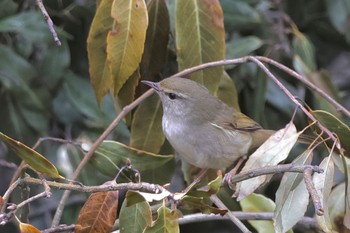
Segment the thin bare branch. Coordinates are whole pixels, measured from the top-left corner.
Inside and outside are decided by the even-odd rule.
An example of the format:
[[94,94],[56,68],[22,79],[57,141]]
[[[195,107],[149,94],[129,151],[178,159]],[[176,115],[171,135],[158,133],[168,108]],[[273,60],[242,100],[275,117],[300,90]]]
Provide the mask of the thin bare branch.
[[278,173],[291,172],[304,173],[304,171],[308,169],[315,172],[322,173],[323,173],[323,169],[322,169],[318,166],[310,165],[306,165],[284,164],[280,164],[282,165],[271,166],[254,169],[249,171],[240,173],[231,177],[225,178],[224,181],[225,181],[231,185],[233,185],[238,182],[252,178],[263,175],[274,174]]
[[54,28],[54,25],[48,13],[47,12],[43,3],[42,0],[37,0],[37,4],[42,13],[43,16],[48,25],[50,31],[54,39],[55,43],[59,46],[63,45],[62,44]]
[[[181,225],[200,222],[213,221],[218,220],[216,221],[228,220],[229,218],[228,216],[212,215],[205,214],[199,213],[195,213],[197,214],[191,214],[183,216],[183,218],[178,219],[178,223]],[[267,212],[247,212],[235,211],[231,211],[231,212],[237,219],[242,220],[272,220],[273,218],[273,213]],[[315,219],[310,217],[304,217],[297,223],[296,227],[301,228],[305,230],[314,230],[319,231],[320,229]]]
[[[243,233],[251,233],[251,231],[230,211],[226,213],[226,215]],[[212,195],[210,198],[217,207],[225,209],[228,209],[225,205],[217,196],[218,195]]]
[[270,59],[266,57],[258,56],[257,59],[264,62],[268,63],[282,70],[295,78],[306,86],[311,90],[316,92],[319,94],[326,100],[334,106],[335,106],[337,110],[342,112],[343,113],[348,117],[350,117],[350,111],[336,101],[326,93],[304,77],[293,70],[282,64],[274,60]]
[[306,169],[304,172],[304,179],[306,186],[307,189],[311,196],[312,200],[314,204],[316,214],[320,216],[322,216],[324,213],[323,207],[314,185],[312,179],[313,170],[311,169]]

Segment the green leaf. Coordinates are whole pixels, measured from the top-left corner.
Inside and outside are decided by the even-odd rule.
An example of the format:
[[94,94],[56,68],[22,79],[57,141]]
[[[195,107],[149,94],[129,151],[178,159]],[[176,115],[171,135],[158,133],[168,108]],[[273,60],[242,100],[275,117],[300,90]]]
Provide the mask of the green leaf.
[[127,201],[124,201],[121,208],[119,217],[120,223],[120,232],[123,233],[129,233],[142,232],[145,228],[147,226],[151,225],[152,219],[152,215],[151,210],[149,204],[145,201],[139,202],[133,205],[129,206],[127,206]]
[[[263,195],[259,194],[252,193],[245,198],[239,202],[243,211],[246,212],[270,212],[274,211],[275,207],[275,203],[271,200]],[[260,233],[267,233],[274,232],[274,227],[272,221],[250,220],[248,222]]]
[[[59,46],[53,46],[53,41],[47,45],[46,51],[41,54],[42,58],[40,59],[40,63],[38,66],[39,76],[42,83],[45,83],[47,88],[52,89],[57,87],[59,80],[60,82],[66,73],[68,68],[71,63],[71,55],[69,49],[68,43],[63,39],[61,39],[63,45]],[[49,39],[52,40],[52,38]]]
[[343,34],[347,33],[349,28],[349,23],[348,19],[350,12],[350,5],[349,1],[345,0],[326,0],[327,12],[330,19],[332,23],[337,30]]
[[165,202],[163,202],[163,206],[158,209],[158,215],[157,220],[153,222],[152,226],[148,226],[143,232],[144,233],[158,233],[163,232],[172,233],[176,233],[180,232],[179,229],[179,225],[177,221],[178,218],[182,217],[182,215],[180,211],[176,210],[171,210],[165,207]]
[[198,210],[205,214],[219,214],[223,216],[227,213],[228,210],[226,209],[220,209],[213,206],[207,203],[207,201],[202,197],[198,197],[186,195],[187,196],[182,197],[180,201],[179,202],[180,207],[187,210]]
[[251,30],[257,28],[261,24],[262,20],[257,10],[252,7],[248,4],[246,0],[234,0],[236,1],[228,0],[220,0],[224,13],[225,19],[224,17],[225,28],[227,32],[231,33],[235,31],[242,30]]
[[[220,190],[222,182],[222,175],[219,175],[213,180],[208,183],[208,188],[203,188],[197,189],[201,184],[202,183],[195,184],[197,183],[192,183],[195,185],[191,186],[188,186],[185,191],[186,192],[179,193],[181,194],[177,196],[186,195],[196,197],[209,197],[216,193]],[[177,199],[176,196],[175,199]]]
[[113,1],[111,12],[112,17],[114,20],[112,31],[109,32],[107,36],[107,54],[108,66],[114,78],[113,83],[114,89],[114,93],[117,94],[121,88],[138,67],[141,60],[146,36],[146,32],[148,24],[148,18],[146,5],[144,0],[131,0],[127,1]]
[[125,200],[127,208],[128,207],[129,207],[138,203],[146,201],[146,199],[142,196],[143,195],[139,193],[141,192],[130,190],[126,193]]
[[111,87],[113,85],[113,81],[112,74],[110,70],[107,65],[107,53],[106,55],[107,41],[106,43],[108,31],[112,29],[113,21],[110,14],[110,10],[112,6],[113,1],[107,0],[101,0],[101,1],[97,8],[96,13],[91,25],[87,41],[87,46],[90,78],[95,94],[98,103],[101,103],[103,97]]
[[349,156],[350,148],[350,128],[343,122],[333,115],[325,111],[319,110],[314,110],[316,111],[311,111],[312,115],[323,125],[329,129],[330,131],[335,133],[339,139],[343,148],[345,149],[345,154],[348,158],[350,155]]
[[37,41],[41,41],[49,35],[47,26],[42,16],[39,11],[26,11],[0,20],[0,32],[11,32],[18,33],[22,35],[27,39],[28,39],[32,42]]
[[0,15],[1,19],[9,16],[10,15],[14,14],[18,8],[18,3],[17,3],[12,0],[4,0],[0,2]]
[[[179,65],[179,70],[181,70],[208,62],[220,60],[224,59],[225,55],[225,38],[223,20],[223,13],[219,2],[212,0],[205,1],[199,0],[178,0],[176,7],[176,40],[177,58]],[[207,87],[214,94],[218,89],[223,70],[222,66],[203,70],[188,75],[193,79]],[[189,44],[189,37],[191,41]]]
[[105,127],[109,124],[115,116],[114,110],[112,113],[106,114],[101,110],[93,96],[94,96],[91,86],[87,80],[79,77],[72,72],[68,72],[65,76],[64,90],[65,90],[71,102],[80,113],[87,117],[89,121],[93,121],[94,126]]
[[[319,70],[321,71],[311,73],[310,75],[306,76],[308,80],[321,89],[327,94],[331,97],[338,101],[341,99],[339,93],[327,71],[323,70]],[[316,98],[315,99],[315,106],[318,108],[325,110],[338,117],[342,114],[338,111],[334,105],[325,100],[325,98],[320,96],[317,92],[313,92]]]
[[[293,123],[289,123],[286,127],[278,131],[274,134],[264,143],[251,155],[243,168],[241,172],[245,172],[253,169],[258,168],[277,165],[277,164],[286,159],[290,151],[296,142],[299,136],[303,132],[297,132],[295,127]],[[262,175],[254,178],[237,183],[237,189],[236,193],[238,193],[237,198],[238,201],[242,200],[245,197],[250,194],[262,184],[268,181],[268,175]]]
[[58,172],[56,167],[48,160],[43,156],[34,150],[28,147],[20,142],[15,140],[0,132],[0,137],[2,140],[9,147],[23,160],[29,165],[36,171],[41,173],[44,175],[54,178],[59,178],[64,179]]
[[[309,200],[309,194],[306,188],[305,183],[303,180],[303,174],[294,173],[290,173],[286,172],[283,177],[279,188],[276,193],[276,206],[273,219],[276,232],[284,232],[291,228],[303,217],[307,207]],[[293,162],[293,164],[300,165],[307,165],[311,163],[313,155],[311,151],[307,150],[305,152],[296,158]]]
[[149,25],[147,29],[145,45],[144,51],[141,62],[140,67],[142,75],[142,79],[151,80],[155,80],[155,78],[162,70],[164,66],[166,61],[168,40],[169,38],[170,24],[168,10],[166,5],[165,0],[147,0],[147,5],[149,21]]
[[329,196],[329,203],[327,204],[329,208],[329,217],[331,221],[332,225],[332,227],[336,229],[339,232],[341,232],[339,221],[340,219],[344,219],[345,220],[344,218],[346,207],[345,201],[346,197],[345,198],[346,193],[345,189],[346,187],[345,182],[338,184],[331,192]]
[[263,41],[259,38],[255,36],[246,36],[248,37],[237,38],[233,38],[226,46],[226,58],[230,59],[242,57],[248,55],[254,51],[258,49],[263,45]]
[[158,153],[165,140],[165,137],[162,130],[162,105],[160,100],[157,95],[158,94],[153,94],[141,103],[135,112],[133,118],[131,128],[131,134],[130,145],[135,148],[142,150],[147,151],[154,153]]
[[312,72],[316,71],[317,69],[315,55],[315,49],[313,45],[307,37],[296,28],[294,26],[293,31],[294,35],[293,42],[293,47],[295,54],[299,56],[308,69]]
[[[144,171],[152,170],[156,170],[158,173],[158,177],[159,183],[165,183],[169,182],[172,176],[172,170],[167,165],[168,163],[173,164],[174,162],[174,155],[159,155],[136,149],[115,141],[103,141],[94,153],[90,161],[91,164],[104,174],[109,176],[114,177],[121,168],[127,164],[127,160],[130,160],[132,167],[138,170],[141,174],[141,179],[147,181],[146,177],[142,175]],[[163,165],[167,169],[163,171]],[[159,176],[160,173],[163,176]]]
[[20,86],[24,83],[29,83],[37,74],[35,68],[26,60],[20,56],[16,53],[9,47],[0,44],[0,53],[3,56],[0,56],[0,73],[1,71],[0,80],[1,84],[8,90],[17,90],[19,86]]
[[319,165],[324,171],[324,173],[315,173],[313,177],[313,181],[318,195],[320,198],[324,212],[325,213],[321,216],[316,215],[316,219],[320,226],[323,231],[328,232],[333,232],[333,230],[329,212],[329,198],[333,184],[334,172],[334,161],[333,163],[332,155],[327,156],[329,157],[324,158],[320,165]]

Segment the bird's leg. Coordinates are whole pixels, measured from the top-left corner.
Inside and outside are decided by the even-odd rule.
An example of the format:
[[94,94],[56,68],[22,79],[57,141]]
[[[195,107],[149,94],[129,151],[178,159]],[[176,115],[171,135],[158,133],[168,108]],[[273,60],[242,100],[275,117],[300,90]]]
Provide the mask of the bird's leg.
[[223,180],[223,184],[227,183],[229,187],[231,190],[235,190],[235,185],[231,184],[230,180],[232,179],[230,178],[237,174],[237,172],[244,161],[245,160],[242,156],[238,161],[237,163],[232,170],[231,170],[227,173],[225,175]]

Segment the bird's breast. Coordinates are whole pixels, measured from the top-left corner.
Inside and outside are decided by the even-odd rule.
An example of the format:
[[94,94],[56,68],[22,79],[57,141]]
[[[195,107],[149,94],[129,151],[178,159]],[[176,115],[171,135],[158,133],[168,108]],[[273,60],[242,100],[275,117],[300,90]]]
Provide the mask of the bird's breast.
[[249,135],[236,133],[227,133],[216,127],[215,127],[208,122],[208,124],[194,125],[182,120],[170,119],[163,116],[162,127],[163,125],[163,131],[166,137],[175,150],[188,162],[191,164],[201,168],[212,168],[217,169],[224,168],[230,165],[238,158],[246,154],[251,143],[251,139]]

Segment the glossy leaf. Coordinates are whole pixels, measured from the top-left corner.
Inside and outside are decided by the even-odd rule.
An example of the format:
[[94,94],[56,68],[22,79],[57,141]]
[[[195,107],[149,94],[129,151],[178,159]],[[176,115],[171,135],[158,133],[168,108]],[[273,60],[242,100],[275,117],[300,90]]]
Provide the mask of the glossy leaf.
[[[179,66],[179,70],[198,65],[204,63],[224,59],[225,55],[225,37],[223,21],[223,13],[219,1],[215,0],[208,0],[204,1],[200,0],[178,0],[176,6],[176,22],[175,26],[176,34],[176,40],[177,58]],[[196,72],[188,76],[205,86],[213,93],[217,91],[223,71],[223,67],[216,67]],[[187,41],[190,37],[192,42]]]
[[[309,200],[309,194],[306,188],[305,183],[303,180],[303,174],[297,173],[290,173],[286,172],[283,176],[279,187],[276,193],[276,206],[273,219],[276,232],[284,232],[290,229],[303,217],[307,207]],[[296,158],[293,162],[293,164],[300,165],[308,165],[311,163],[313,155],[311,151],[307,150],[305,152]]]
[[[66,95],[68,96],[70,101],[79,112],[91,120],[94,120],[103,126],[107,126],[114,116],[107,117],[103,112],[99,106],[94,98],[93,92],[90,83],[86,80],[82,79],[73,73],[70,72],[66,74],[64,86],[64,90],[66,91]],[[84,91],[83,93],[81,92],[82,88]]]
[[230,59],[242,57],[248,55],[254,51],[258,49],[263,45],[263,41],[259,38],[255,36],[246,36],[248,37],[237,38],[233,38],[226,46],[226,58]]
[[145,45],[144,51],[141,62],[140,67],[143,79],[150,80],[154,80],[156,75],[158,75],[162,70],[164,66],[166,61],[167,49],[170,27],[170,23],[168,11],[165,0],[146,0],[149,20],[149,25],[147,29]]
[[0,136],[1,140],[23,160],[29,165],[36,171],[41,173],[44,175],[54,178],[58,178],[65,179],[58,173],[57,169],[52,163],[39,153],[18,141],[15,140],[0,132]]
[[338,223],[341,222],[341,219],[344,219],[346,207],[345,202],[345,193],[346,195],[345,188],[345,182],[338,184],[331,192],[329,196],[329,203],[327,204],[329,208],[329,217],[332,224],[332,227],[339,232],[342,232],[343,228],[344,226],[344,229],[346,225],[342,226]]
[[41,231],[32,225],[30,224],[20,222],[19,224],[19,228],[21,233],[41,233]]
[[[132,167],[138,170],[141,174],[141,179],[147,181],[142,175],[144,171],[151,170],[155,170],[158,175],[158,179],[159,183],[166,183],[170,181],[172,174],[171,170],[167,166],[168,163],[174,164],[174,155],[159,155],[136,149],[115,141],[103,141],[94,153],[90,161],[92,165],[98,169],[101,172],[111,177],[115,177],[119,170],[120,172],[121,167],[125,166],[128,160],[130,160]],[[162,172],[163,166],[168,170]],[[159,176],[160,172],[164,175]],[[153,179],[147,179],[150,181]]]
[[19,33],[25,36],[25,38],[31,40],[32,42],[39,41],[48,36],[47,28],[46,22],[42,20],[42,16],[39,12],[31,11],[26,11],[18,14],[13,15],[0,20],[0,32],[8,32]]
[[[307,76],[307,79],[313,83],[315,85],[321,89],[327,94],[333,98],[338,101],[340,101],[340,97],[339,92],[335,86],[332,81],[332,78],[326,70],[322,70],[320,71],[314,72],[310,75]],[[336,109],[336,107],[327,101],[316,92],[314,92],[315,98],[315,105],[319,108],[325,110],[329,112],[337,117],[341,117],[341,113]]]
[[259,12],[255,9],[245,0],[234,0],[236,1],[228,0],[221,0],[222,7],[224,12],[224,17],[225,29],[229,34],[238,30],[250,30],[254,29],[260,25],[263,21],[260,16]]
[[117,216],[118,199],[118,195],[119,191],[109,191],[107,192],[98,192],[91,194],[80,211],[76,225],[75,232],[80,233],[88,233],[92,232],[99,233],[110,233]]
[[[293,123],[289,123],[285,128],[281,129],[274,134],[251,155],[242,170],[244,172],[257,168],[276,165],[282,161],[286,159],[290,151],[296,142],[299,136],[303,132],[297,132],[295,127]],[[241,200],[245,197],[250,194],[261,185],[265,182],[267,182],[267,175],[263,175],[237,183],[237,191],[238,195],[237,200]]]
[[345,154],[348,158],[350,155],[349,156],[350,149],[350,130],[349,126],[333,115],[325,111],[320,110],[316,110],[311,112],[314,117],[323,125],[329,129],[330,131],[335,133],[340,140],[342,146],[345,150]]
[[110,89],[113,84],[113,79],[112,74],[107,64],[107,56],[106,51],[107,45],[106,41],[108,32],[112,29],[113,21],[111,14],[112,1],[108,0],[101,0],[97,8],[94,19],[93,19],[87,41],[87,46],[89,65],[89,71],[90,75],[91,83],[94,89],[96,98],[99,104],[101,102],[103,97]]
[[143,232],[143,230],[147,227],[145,226],[150,226],[152,222],[152,214],[150,206],[146,201],[139,202],[135,204],[128,206],[127,207],[126,201],[124,201],[121,208],[120,213],[119,219],[120,223],[120,232],[123,233],[128,233]]
[[0,52],[3,56],[0,57],[0,69],[2,73],[0,77],[0,81],[3,86],[8,90],[15,90],[19,88],[17,87],[23,83],[27,83],[35,77],[37,73],[34,67],[27,61],[22,57],[17,54],[14,50],[6,46],[0,45]]
[[202,197],[199,197],[187,195],[183,197],[182,197],[180,201],[179,200],[179,205],[182,209],[191,210],[198,210],[202,213],[207,214],[219,214],[222,216],[224,216],[227,212],[229,210],[225,209],[222,209],[215,207],[210,204],[208,204],[207,200]]
[[322,230],[326,232],[333,232],[332,225],[329,213],[329,198],[333,184],[334,172],[334,163],[331,155],[330,155],[324,159],[323,160],[319,166],[324,170],[324,173],[315,173],[313,177],[313,181],[318,195],[320,198],[321,202],[324,212],[325,213],[321,216],[316,215],[317,222],[318,222]]
[[165,141],[165,137],[162,130],[162,114],[163,114],[161,101],[160,100],[156,93],[155,93],[143,101],[134,113],[131,127],[131,131],[130,146],[141,150],[148,151],[154,153],[159,153],[161,147]]
[[339,32],[344,33],[348,33],[349,26],[348,25],[348,17],[350,13],[350,3],[346,0],[326,0],[327,10],[328,15],[332,23]]
[[[241,207],[243,212],[270,212],[274,211],[275,207],[275,203],[271,200],[264,196],[259,194],[252,193],[242,200],[240,202]],[[249,220],[248,222],[260,233],[265,233],[274,232],[274,227],[272,221],[264,221],[258,220],[260,221]]]
[[131,0],[127,1],[113,1],[111,12],[112,17],[114,21],[112,30],[107,34],[107,54],[108,66],[114,79],[113,80],[114,92],[116,95],[127,80],[128,80],[138,67],[143,53],[148,23],[147,9],[144,0]]
[[313,45],[307,37],[307,36],[302,33],[296,28],[294,26],[293,30],[294,36],[293,43],[293,47],[294,51],[301,59],[304,63],[310,70],[311,72],[316,71],[317,67],[316,64],[315,53],[315,49]]
[[[188,190],[188,192],[183,192],[182,193],[184,195],[192,196],[197,197],[209,197],[214,194],[215,194],[220,190],[222,182],[222,175],[218,175],[216,178],[208,183],[207,188],[199,188],[198,190],[198,185],[194,185],[191,187],[187,187],[186,191]],[[177,196],[182,196],[178,194],[175,194],[174,199],[177,200]]]
[[183,217],[179,210],[172,210],[168,209],[165,205],[165,202],[163,202],[163,206],[158,209],[158,215],[157,220],[153,222],[151,226],[146,227],[146,229],[142,232],[145,233],[156,233],[160,232],[175,233],[180,232],[179,230],[179,226],[177,220],[179,217]]

